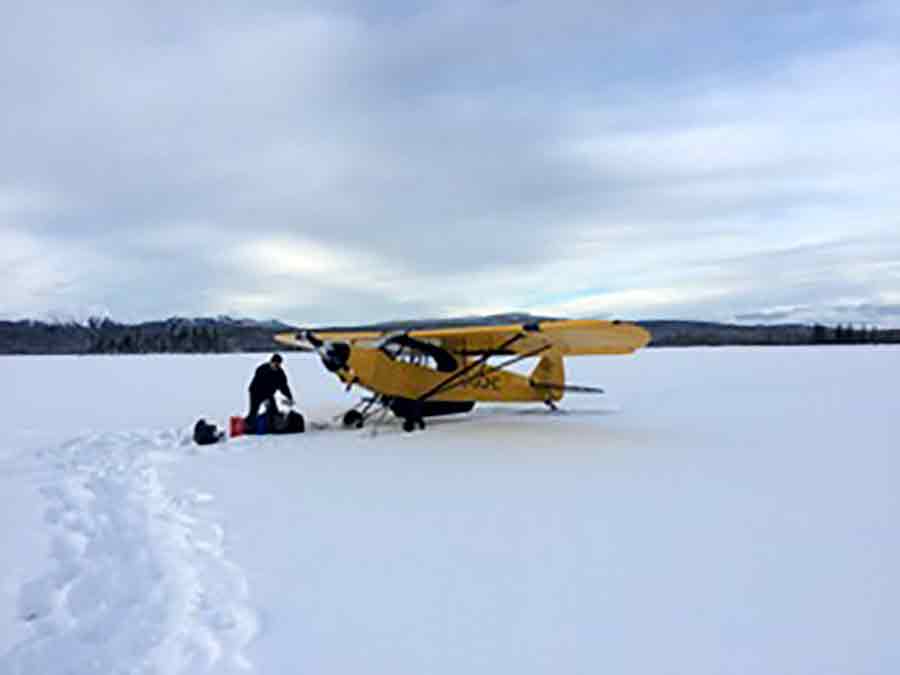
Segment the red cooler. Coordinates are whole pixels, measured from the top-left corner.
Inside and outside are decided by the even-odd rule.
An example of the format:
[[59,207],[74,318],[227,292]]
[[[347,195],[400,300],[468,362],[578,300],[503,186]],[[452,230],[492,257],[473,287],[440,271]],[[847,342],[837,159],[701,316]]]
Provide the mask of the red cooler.
[[239,416],[231,416],[230,418],[229,433],[230,437],[234,437],[244,435],[246,431],[245,421],[243,417]]

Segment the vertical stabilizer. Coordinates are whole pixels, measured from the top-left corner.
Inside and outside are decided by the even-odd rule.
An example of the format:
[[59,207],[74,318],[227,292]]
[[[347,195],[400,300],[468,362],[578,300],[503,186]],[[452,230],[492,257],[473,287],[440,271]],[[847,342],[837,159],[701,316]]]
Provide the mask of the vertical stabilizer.
[[563,397],[565,385],[565,374],[562,354],[557,351],[553,350],[544,354],[530,375],[530,381],[533,387],[540,388],[548,401],[559,401]]

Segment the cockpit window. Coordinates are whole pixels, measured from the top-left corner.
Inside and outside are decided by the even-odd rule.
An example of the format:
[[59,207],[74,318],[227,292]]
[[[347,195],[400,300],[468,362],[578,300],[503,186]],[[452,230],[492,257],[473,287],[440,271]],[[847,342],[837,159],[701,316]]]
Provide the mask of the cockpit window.
[[382,351],[392,359],[398,361],[435,370],[438,370],[438,365],[435,359],[429,355],[422,352],[394,342],[389,342],[381,347]]
[[380,347],[390,358],[401,361],[443,372],[452,372],[458,368],[458,361],[450,352],[440,346],[429,342],[416,339],[404,334],[386,337]]

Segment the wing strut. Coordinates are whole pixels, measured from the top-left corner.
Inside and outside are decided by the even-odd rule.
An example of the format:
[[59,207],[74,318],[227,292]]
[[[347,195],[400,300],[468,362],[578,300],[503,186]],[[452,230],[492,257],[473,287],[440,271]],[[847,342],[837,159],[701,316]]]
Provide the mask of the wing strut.
[[474,361],[419,396],[416,400],[423,401],[440,392],[446,389],[450,383],[458,379],[463,375],[483,364],[494,354],[510,346],[515,342],[524,337],[524,333],[518,333],[491,352]]
[[[494,366],[489,366],[490,373],[498,372],[511,365],[527,358],[533,357],[551,348],[552,345],[545,345],[529,352],[523,353],[515,356]],[[484,373],[479,373],[470,376],[459,382],[454,383],[450,388],[463,385],[482,376]]]
[[[437,394],[452,388],[463,385],[472,380],[481,377],[481,373],[460,380],[460,377],[485,364],[489,358],[502,354],[504,350],[521,338],[525,337],[525,333],[519,333],[502,344],[495,349],[485,354],[480,358],[472,362],[460,370],[453,374],[418,397],[417,401],[424,401]],[[526,358],[532,357],[550,348],[549,344],[534,350],[517,355],[491,368],[493,372],[499,371],[506,367]]]

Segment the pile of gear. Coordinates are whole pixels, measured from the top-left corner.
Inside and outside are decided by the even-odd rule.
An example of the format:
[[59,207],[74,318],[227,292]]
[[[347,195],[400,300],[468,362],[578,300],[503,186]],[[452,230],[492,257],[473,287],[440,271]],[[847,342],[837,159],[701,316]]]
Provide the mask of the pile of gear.
[[[305,421],[303,416],[292,409],[286,413],[277,410],[258,415],[252,420],[238,416],[230,417],[229,436],[233,438],[238,436],[246,435],[285,434],[303,433],[305,429]],[[199,445],[209,445],[217,443],[226,439],[226,433],[216,425],[201,418],[195,424],[193,434],[193,441]]]
[[230,419],[230,433],[232,437],[242,435],[252,435],[301,433],[305,431],[305,420],[301,414],[291,409],[286,413],[280,411],[277,407],[274,407],[253,418],[235,416]]
[[[305,431],[305,421],[301,414],[293,410],[286,412],[280,411],[275,399],[276,392],[280,392],[286,399],[288,407],[293,407],[293,398],[282,365],[282,357],[278,354],[273,354],[270,360],[257,368],[249,387],[250,409],[246,417],[234,416],[230,418],[229,436],[233,437],[248,434],[282,434],[301,433]],[[208,445],[220,442],[226,438],[226,433],[202,418],[195,423],[193,441],[199,445]],[[265,405],[263,414],[259,414],[260,408]]]

